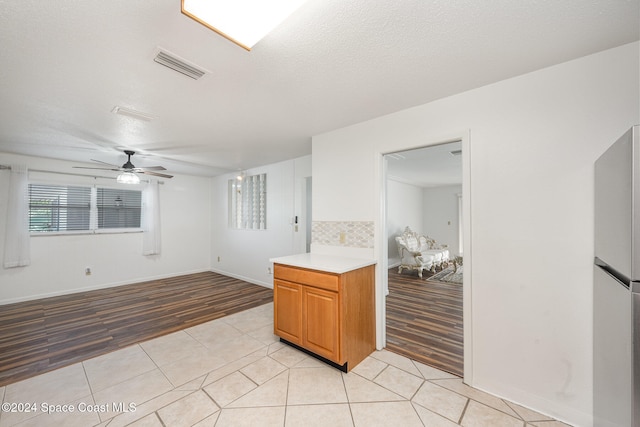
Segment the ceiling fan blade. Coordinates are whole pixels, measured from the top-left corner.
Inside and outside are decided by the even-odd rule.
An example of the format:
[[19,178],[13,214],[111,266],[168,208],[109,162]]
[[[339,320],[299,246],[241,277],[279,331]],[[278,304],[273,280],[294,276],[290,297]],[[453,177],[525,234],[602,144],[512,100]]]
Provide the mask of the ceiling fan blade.
[[120,166],[113,164],[105,162],[100,160],[94,159],[89,159],[95,162],[101,163],[104,164],[115,167],[120,168]]
[[90,167],[74,166],[74,168],[101,170],[107,170],[119,172],[122,171],[132,173],[138,173],[156,176],[166,178],[171,178],[174,176],[153,171],[163,171],[167,169],[162,166],[136,167],[131,163],[131,157],[136,153],[132,150],[124,150],[124,152],[127,156],[127,161],[124,165],[120,166],[105,162],[101,160],[91,159],[94,162],[109,166],[111,168]]
[[118,168],[117,169],[111,168],[105,168],[91,167],[87,167],[73,166],[73,168],[87,169],[98,170],[104,170],[115,171],[119,171],[122,169]]
[[141,171],[138,173],[155,176],[166,178],[172,178],[173,176],[171,175],[160,173],[149,171]]
[[146,167],[135,168],[137,172],[138,171],[150,170],[155,171],[165,170],[167,169],[162,166],[144,166]]

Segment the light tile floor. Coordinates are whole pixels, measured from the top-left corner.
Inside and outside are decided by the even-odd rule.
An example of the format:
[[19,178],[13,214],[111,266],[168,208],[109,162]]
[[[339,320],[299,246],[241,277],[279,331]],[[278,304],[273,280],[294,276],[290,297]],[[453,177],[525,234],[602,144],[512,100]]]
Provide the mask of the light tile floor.
[[459,378],[388,351],[376,351],[346,375],[297,350],[282,344],[273,333],[273,304],[268,304],[181,331],[0,388],[0,400],[4,403],[0,412],[0,426],[109,426],[254,426],[407,426],[486,426],[555,427],[565,425],[550,418],[467,386]]

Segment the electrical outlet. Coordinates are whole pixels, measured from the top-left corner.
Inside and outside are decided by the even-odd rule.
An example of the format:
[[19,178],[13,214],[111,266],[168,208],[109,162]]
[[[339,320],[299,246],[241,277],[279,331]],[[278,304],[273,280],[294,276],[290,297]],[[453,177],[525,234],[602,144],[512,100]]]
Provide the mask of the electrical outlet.
[[88,276],[92,274],[91,269],[90,267],[86,267],[85,270],[85,275]]
[[271,267],[268,267],[268,274],[271,275],[272,274],[271,271]]
[[217,258],[218,263],[219,262],[221,261],[221,257],[219,255]]

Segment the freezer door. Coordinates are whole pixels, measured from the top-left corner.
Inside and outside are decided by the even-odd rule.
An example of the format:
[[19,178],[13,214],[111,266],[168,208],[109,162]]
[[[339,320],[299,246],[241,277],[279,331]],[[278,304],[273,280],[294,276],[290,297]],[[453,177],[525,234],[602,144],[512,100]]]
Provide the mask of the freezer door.
[[[634,409],[633,418],[633,427],[640,427],[640,293],[632,293],[633,299],[633,336],[633,352],[632,356],[633,360],[633,384],[632,405]],[[635,283],[636,287],[632,285],[632,288],[636,288],[640,287],[640,283]]]
[[[640,230],[634,229],[634,224],[640,224],[640,196],[633,193],[640,193],[640,170],[633,169],[640,169],[640,150],[638,136],[640,127],[634,126],[609,148],[595,163],[595,256],[629,279],[634,280],[640,279]],[[634,209],[636,204],[639,209]]]
[[593,403],[594,411],[594,426],[607,427],[640,426],[632,423],[634,409],[633,348],[633,301],[631,291],[603,269],[594,265],[594,337],[593,341],[594,385]]

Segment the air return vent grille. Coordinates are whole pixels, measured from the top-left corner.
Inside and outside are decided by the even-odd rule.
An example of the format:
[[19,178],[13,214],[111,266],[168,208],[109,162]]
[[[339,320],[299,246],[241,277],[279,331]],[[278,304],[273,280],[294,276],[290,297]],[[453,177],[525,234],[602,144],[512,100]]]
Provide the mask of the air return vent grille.
[[157,116],[131,109],[119,106],[115,106],[111,111],[112,113],[121,115],[126,116],[140,120],[147,121],[151,121],[157,118]]
[[188,63],[172,54],[168,52],[163,50],[159,50],[155,56],[154,61],[171,69],[189,77],[193,79],[197,80],[203,76],[206,72]]

